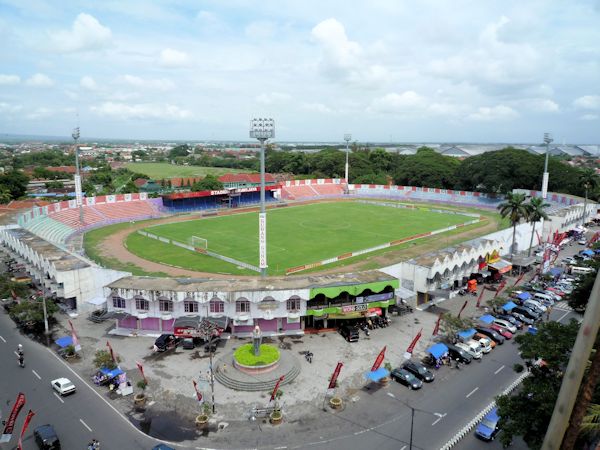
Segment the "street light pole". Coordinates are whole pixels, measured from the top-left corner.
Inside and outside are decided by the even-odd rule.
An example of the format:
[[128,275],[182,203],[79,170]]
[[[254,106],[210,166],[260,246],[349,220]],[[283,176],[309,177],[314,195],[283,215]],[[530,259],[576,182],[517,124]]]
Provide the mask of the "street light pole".
[[549,159],[549,144],[554,141],[549,133],[544,133],[544,141],[546,145],[546,150],[544,170],[542,184],[542,198],[545,199],[547,198],[548,185],[549,181],[548,165]]
[[345,178],[346,184],[348,184],[349,174],[349,150],[348,146],[349,142],[351,139],[351,134],[347,133],[349,134],[344,134],[344,139],[346,142],[346,148],[345,169]]
[[250,125],[250,137],[259,140],[261,146],[260,157],[260,203],[259,226],[259,266],[262,278],[266,277],[267,266],[267,237],[266,226],[267,222],[266,218],[265,195],[265,142],[269,139],[275,137],[274,120],[271,118],[256,118],[251,120]]
[[81,178],[80,174],[79,153],[78,140],[80,136],[80,130],[78,126],[72,131],[72,136],[75,142],[75,155],[76,169],[75,182],[76,202],[79,208],[79,221],[82,226],[84,222],[83,210],[82,193]]

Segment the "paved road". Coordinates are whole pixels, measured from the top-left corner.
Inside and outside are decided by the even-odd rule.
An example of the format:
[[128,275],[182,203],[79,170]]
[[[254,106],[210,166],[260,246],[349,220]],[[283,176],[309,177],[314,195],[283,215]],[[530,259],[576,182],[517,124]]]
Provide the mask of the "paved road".
[[[3,362],[2,373],[0,377],[0,407],[3,419],[7,417],[18,392],[24,392],[27,402],[18,419],[11,444],[3,444],[3,448],[15,448],[24,418],[29,408],[34,411],[35,415],[24,438],[24,449],[37,449],[33,437],[33,431],[37,426],[49,423],[55,426],[64,449],[85,449],[88,442],[93,438],[100,440],[102,449],[149,449],[156,445],[156,441],[146,436],[119,415],[90,387],[86,385],[71,372],[66,364],[46,348],[19,334],[14,324],[3,310],[0,313],[0,357]],[[62,398],[54,394],[49,382],[64,375],[76,384],[78,389],[76,393]],[[25,368],[19,368],[15,351],[19,343],[23,343],[25,355]]]

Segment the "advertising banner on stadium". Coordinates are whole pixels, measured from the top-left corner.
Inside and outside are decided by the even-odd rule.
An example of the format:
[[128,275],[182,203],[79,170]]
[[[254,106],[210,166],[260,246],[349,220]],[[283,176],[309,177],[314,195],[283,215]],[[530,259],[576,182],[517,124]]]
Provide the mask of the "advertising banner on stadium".
[[75,184],[76,202],[77,206],[81,206],[82,204],[82,194],[81,179],[80,175],[75,175],[74,178]]
[[259,213],[259,268],[263,269],[268,267],[267,264],[266,234],[266,213]]

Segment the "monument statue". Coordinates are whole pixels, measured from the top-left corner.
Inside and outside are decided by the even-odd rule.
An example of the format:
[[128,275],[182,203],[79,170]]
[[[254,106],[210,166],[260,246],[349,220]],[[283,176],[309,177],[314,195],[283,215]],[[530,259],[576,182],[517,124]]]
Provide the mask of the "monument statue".
[[256,356],[260,356],[260,347],[262,340],[262,333],[259,326],[257,325],[256,325],[253,331],[253,347],[254,355]]

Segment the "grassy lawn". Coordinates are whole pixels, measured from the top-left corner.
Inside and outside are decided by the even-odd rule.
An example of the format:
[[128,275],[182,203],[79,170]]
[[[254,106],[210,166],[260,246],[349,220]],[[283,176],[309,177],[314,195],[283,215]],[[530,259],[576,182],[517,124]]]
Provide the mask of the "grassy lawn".
[[[422,209],[404,209],[352,202],[331,202],[269,210],[267,223],[269,275],[284,274],[286,269],[378,245],[391,241],[465,222],[473,218],[457,214],[443,214]],[[209,250],[255,265],[258,263],[258,217],[256,212],[182,222],[150,227],[145,230],[154,234],[187,243],[192,235],[207,239]],[[195,270],[240,274],[252,273],[216,259],[167,244],[133,233],[127,239],[127,245],[130,251],[146,259]]]
[[208,174],[212,174],[218,176],[228,173],[246,173],[247,171],[237,169],[213,167],[189,166],[172,165],[168,163],[127,163],[124,167],[132,171],[148,175],[153,179],[158,179],[178,177],[203,177]]
[[237,349],[234,353],[235,360],[241,364],[247,366],[258,366],[270,364],[278,360],[280,356],[279,351],[276,347],[266,344],[260,344],[260,354],[258,357],[253,354],[253,344],[244,344]]

